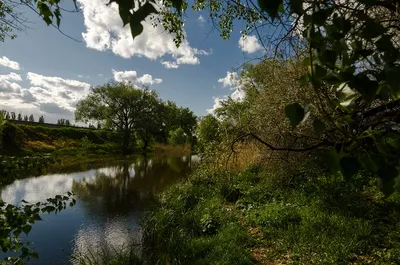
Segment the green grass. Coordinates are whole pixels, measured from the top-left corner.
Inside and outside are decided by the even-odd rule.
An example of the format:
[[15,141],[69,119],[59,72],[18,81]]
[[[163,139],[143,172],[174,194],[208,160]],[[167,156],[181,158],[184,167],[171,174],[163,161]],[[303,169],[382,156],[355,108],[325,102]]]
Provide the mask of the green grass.
[[230,173],[200,169],[188,180],[172,187],[160,195],[157,203],[144,222],[144,255],[150,258],[150,264],[252,264],[262,262],[279,262],[283,264],[400,264],[400,194],[395,194],[390,198],[385,198],[374,186],[374,180],[364,176],[359,176],[350,181],[345,181],[341,176],[323,175],[312,175],[301,171],[295,176],[290,176],[290,181],[275,181],[277,177],[256,167],[242,172]]

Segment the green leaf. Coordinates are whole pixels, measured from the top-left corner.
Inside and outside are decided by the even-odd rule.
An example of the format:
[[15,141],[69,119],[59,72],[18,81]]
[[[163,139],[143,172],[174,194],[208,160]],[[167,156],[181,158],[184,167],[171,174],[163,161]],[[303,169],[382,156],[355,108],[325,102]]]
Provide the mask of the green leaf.
[[335,173],[340,169],[339,160],[340,160],[340,156],[335,149],[332,149],[330,150],[321,156],[321,159],[330,170]]
[[313,125],[315,134],[319,137],[323,134],[326,128],[325,123],[318,119],[316,119],[315,121],[314,119]]
[[333,8],[329,8],[327,9],[323,9],[319,10],[316,12],[312,14],[312,19],[314,24],[319,26],[324,25],[328,17],[332,14]]
[[32,228],[32,226],[30,225],[26,225],[22,227],[22,231],[27,235],[28,235]]
[[292,103],[294,104],[290,104],[285,107],[285,113],[286,117],[290,120],[291,126],[294,128],[302,121],[305,115],[305,112],[302,106],[298,103]]
[[145,20],[145,18],[153,13],[158,13],[154,6],[148,2],[145,3],[145,4],[140,7],[137,11],[132,14],[130,20],[130,24],[131,32],[133,39],[138,36],[143,32],[143,27],[141,23],[141,22]]
[[358,172],[361,167],[361,165],[357,159],[357,158],[349,156],[347,156],[340,159],[340,163],[341,171],[344,177],[348,178],[353,176],[358,173]]
[[123,26],[127,26],[125,25],[129,24],[131,16],[132,16],[132,14],[129,9],[127,9],[123,6],[120,4],[119,7],[119,14],[123,22]]
[[257,0],[261,11],[265,12],[269,13],[268,14],[271,18],[275,18],[278,16],[279,10],[281,5],[283,5],[283,0]]
[[303,14],[303,4],[304,0],[291,0],[289,3],[290,8],[290,12],[291,14],[295,14],[299,15]]

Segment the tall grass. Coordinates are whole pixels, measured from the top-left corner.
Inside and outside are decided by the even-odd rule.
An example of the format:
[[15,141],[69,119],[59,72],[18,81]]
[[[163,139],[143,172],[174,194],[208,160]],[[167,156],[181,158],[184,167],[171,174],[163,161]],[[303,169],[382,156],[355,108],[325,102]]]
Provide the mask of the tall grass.
[[291,178],[291,182],[275,182],[271,174],[260,166],[237,172],[218,170],[200,169],[187,181],[174,186],[161,194],[157,205],[145,221],[144,234],[144,255],[150,258],[150,264],[321,264],[400,264],[400,199],[381,197],[367,176],[359,176],[350,183],[339,176],[328,175],[324,176],[301,172]]
[[183,145],[171,145],[167,144],[155,143],[154,148],[154,154],[160,156],[187,156],[191,154],[191,150],[190,145],[187,144]]

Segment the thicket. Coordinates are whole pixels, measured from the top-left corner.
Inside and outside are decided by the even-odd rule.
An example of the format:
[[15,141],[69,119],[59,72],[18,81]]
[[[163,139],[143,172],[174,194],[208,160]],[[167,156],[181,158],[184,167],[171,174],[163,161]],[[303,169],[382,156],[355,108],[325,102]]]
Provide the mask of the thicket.
[[[299,80],[307,70],[299,59],[281,61],[264,61],[256,65],[250,65],[241,73],[240,86],[246,93],[246,97],[239,102],[228,98],[214,114],[204,117],[198,127],[198,138],[203,164],[189,180],[170,188],[159,196],[157,204],[144,222],[144,256],[151,258],[149,264],[249,264],[257,263],[304,264],[398,264],[400,251],[400,194],[396,191],[388,193],[382,186],[377,185],[379,178],[371,172],[362,171],[348,176],[338,168],[334,169],[326,166],[325,154],[330,148],[302,150],[307,146],[318,144],[320,140],[314,119],[303,119],[294,132],[290,120],[285,118],[285,107],[292,102],[306,103],[313,107],[318,98],[311,86],[302,85]],[[324,115],[314,108],[315,115],[320,118]],[[333,135],[326,140],[335,139]]]

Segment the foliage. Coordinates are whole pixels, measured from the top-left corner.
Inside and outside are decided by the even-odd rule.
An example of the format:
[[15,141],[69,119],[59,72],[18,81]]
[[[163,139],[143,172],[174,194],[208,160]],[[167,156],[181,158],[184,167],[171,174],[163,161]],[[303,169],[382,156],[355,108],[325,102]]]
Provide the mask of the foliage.
[[170,131],[168,141],[169,144],[174,145],[182,145],[187,143],[188,141],[187,136],[182,128],[178,128],[175,130]]
[[35,122],[33,114],[32,113],[29,117],[29,121],[31,122]]
[[[259,0],[257,4],[251,1],[237,1],[195,1],[191,7],[195,10],[208,10],[211,18],[220,31],[222,38],[229,38],[237,19],[245,22],[244,34],[256,31],[265,48],[277,42],[274,52],[286,58],[296,56],[301,52],[308,70],[301,78],[302,84],[311,86],[315,93],[315,99],[312,103],[290,102],[286,108],[286,114],[294,129],[304,120],[311,119],[315,125],[318,143],[297,148],[295,152],[315,150],[326,151],[326,164],[335,172],[340,171],[344,176],[352,177],[358,172],[369,172],[375,174],[387,194],[392,193],[398,172],[399,162],[395,157],[400,149],[398,123],[400,68],[399,31],[398,27],[399,15],[396,1],[352,1],[344,3],[340,1],[291,0],[284,3],[282,0],[270,1]],[[161,9],[158,23],[163,25],[165,29],[176,34],[175,40],[178,47],[183,37],[183,20],[182,13],[188,6],[186,1],[167,1]],[[131,28],[141,28],[131,33],[134,37],[142,32],[141,21],[153,11],[131,13],[120,3],[120,17],[125,20],[132,15],[136,20],[130,20]],[[257,27],[260,21],[262,25],[277,27],[283,29],[278,33],[266,38],[268,43],[264,44],[264,37]],[[267,142],[263,143],[271,149],[294,151],[289,145],[276,147]],[[291,45],[281,47],[282,42]],[[141,5],[146,6],[150,1]]]
[[39,118],[38,122],[40,123],[44,123],[45,122],[44,117],[42,114]]
[[160,195],[156,207],[144,221],[144,254],[150,256],[152,265],[158,263],[207,264],[253,264],[252,259],[261,264],[360,264],[371,260],[373,264],[396,264],[399,260],[393,253],[398,253],[399,243],[399,231],[397,225],[400,220],[400,204],[398,192],[388,199],[375,188],[373,176],[359,176],[348,181],[341,176],[323,175],[300,171],[291,176],[291,182],[282,182],[275,176],[261,166],[254,166],[239,172],[227,172],[211,170],[203,164],[187,181],[171,187]]
[[146,88],[143,89],[137,88],[131,83],[109,83],[93,89],[91,93],[83,100],[78,103],[75,115],[76,120],[85,122],[94,121],[104,124],[104,128],[116,130],[121,134],[122,138],[121,142],[123,154],[133,151],[128,149],[131,142],[131,135],[136,135],[141,141],[144,152],[154,140],[160,142],[167,142],[170,131],[175,130],[180,127],[184,130],[189,139],[193,141],[193,135],[196,124],[196,118],[192,112],[185,108],[178,108],[175,103],[169,102],[162,102],[157,93]]
[[75,203],[75,199],[72,198],[72,193],[68,193],[67,196],[58,195],[54,198],[50,198],[44,203],[39,202],[34,204],[24,201],[18,206],[7,204],[0,199],[0,247],[2,252],[18,252],[17,256],[5,258],[5,260],[11,261],[14,264],[23,264],[24,261],[33,258],[38,258],[38,254],[33,251],[29,242],[20,241],[19,236],[23,233],[28,235],[32,228],[32,225],[37,221],[42,220],[40,216],[41,213],[50,213],[54,212],[57,213],[66,208],[68,204],[71,208]]

